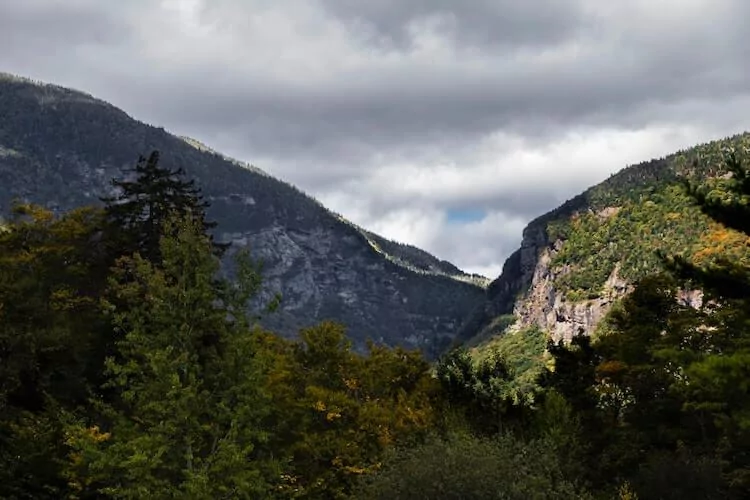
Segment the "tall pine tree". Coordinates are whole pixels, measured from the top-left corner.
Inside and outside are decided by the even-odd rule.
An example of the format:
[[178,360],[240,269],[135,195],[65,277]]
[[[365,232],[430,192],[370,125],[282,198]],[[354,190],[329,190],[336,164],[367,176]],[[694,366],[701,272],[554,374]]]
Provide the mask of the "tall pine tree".
[[92,402],[96,410],[72,423],[67,430],[71,452],[66,477],[79,498],[266,498],[268,481],[278,476],[274,460],[260,454],[258,448],[267,438],[260,421],[268,411],[268,401],[261,389],[262,369],[256,359],[253,327],[245,315],[245,301],[256,288],[253,281],[241,279],[237,286],[216,287],[215,276],[220,265],[197,220],[167,218],[159,247],[162,265],[158,266],[138,255],[118,259],[103,306],[121,334],[116,355],[107,359],[105,370],[113,397]]
[[[153,151],[148,158],[141,156],[130,173],[134,174],[135,180],[114,179],[111,184],[120,191],[116,196],[101,198],[106,205],[105,209],[110,239],[116,242],[113,251],[118,255],[126,255],[138,252],[143,258],[158,264],[160,259],[159,242],[165,222],[171,214],[177,214],[182,217],[188,216],[199,223],[206,235],[216,226],[216,222],[206,220],[205,212],[209,205],[204,199],[199,188],[195,187],[195,180],[184,180],[185,171],[181,168],[174,170],[161,166],[159,151]],[[221,256],[229,245],[214,242],[211,236],[212,246],[215,254]]]

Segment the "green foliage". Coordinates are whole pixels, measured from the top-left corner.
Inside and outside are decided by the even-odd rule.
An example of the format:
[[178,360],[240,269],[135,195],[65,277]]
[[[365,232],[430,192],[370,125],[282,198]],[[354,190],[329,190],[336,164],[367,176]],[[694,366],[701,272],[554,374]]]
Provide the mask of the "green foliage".
[[[485,344],[477,347],[475,357],[479,360],[498,355],[507,363],[511,375],[508,390],[516,394],[518,398],[533,401],[535,391],[538,387],[536,382],[544,368],[547,357],[546,352],[547,334],[536,326],[508,332],[494,338]],[[513,320],[513,316],[506,316],[508,322]]]
[[725,483],[722,476],[721,463],[713,457],[705,455],[697,455],[681,446],[675,451],[663,451],[652,454],[640,466],[632,481],[633,490],[637,493],[639,498],[660,498],[666,500],[717,500],[727,498],[725,490]]
[[554,389],[550,389],[539,395],[535,412],[533,413],[530,428],[530,434],[546,444],[550,452],[554,452],[558,458],[560,466],[566,478],[573,479],[583,484],[588,474],[586,459],[590,452],[590,448],[587,444],[586,434],[592,430],[584,426],[580,416],[566,398]]
[[[560,345],[549,347],[555,359],[555,371],[545,375],[544,385],[560,392],[575,410],[587,432],[588,480],[603,488],[602,477],[626,477],[642,498],[659,498],[671,495],[682,498],[728,498],[740,491],[730,486],[736,469],[745,460],[735,452],[743,448],[744,437],[724,427],[723,423],[739,424],[743,418],[741,408],[747,408],[746,387],[742,373],[743,358],[733,354],[720,332],[711,328],[719,318],[717,314],[693,309],[677,302],[677,283],[670,276],[658,275],[643,279],[636,288],[610,316],[610,328],[593,343],[579,336],[571,347]],[[694,482],[676,486],[674,479],[689,470]],[[722,463],[716,458],[726,453],[725,446],[736,451]],[[703,370],[715,361],[723,368]],[[738,372],[725,368],[735,360]],[[733,414],[730,407],[740,411]]]
[[201,227],[189,219],[166,220],[160,246],[162,270],[138,255],[120,259],[110,279],[109,293],[116,302],[104,301],[104,308],[113,316],[113,325],[124,333],[115,356],[107,360],[105,372],[115,395],[111,404],[95,402],[104,422],[104,429],[81,422],[68,429],[68,445],[72,447],[69,480],[84,496],[97,492],[116,498],[170,498],[176,496],[195,498],[213,498],[226,495],[236,498],[253,498],[267,489],[262,476],[263,463],[255,462],[254,446],[266,438],[259,425],[267,406],[259,389],[260,373],[255,365],[252,333],[240,318],[232,318],[213,284],[219,261],[211,254],[211,246]]
[[85,397],[87,389],[82,381],[95,340],[90,328],[102,322],[95,295],[103,285],[103,277],[98,274],[98,249],[95,243],[95,234],[102,214],[95,210],[81,209],[56,220],[49,211],[36,206],[19,205],[14,209],[17,219],[8,232],[0,233],[0,345],[4,346],[0,353],[0,410],[9,400],[18,402],[26,409],[42,406],[44,394],[50,393],[71,403]]
[[105,286],[105,275],[102,271],[100,249],[96,236],[102,214],[94,209],[79,209],[57,219],[47,210],[31,205],[17,205],[5,231],[0,232],[0,498],[59,498],[67,486],[60,476],[59,460],[65,453],[60,415],[85,403],[101,372],[107,339],[103,336],[107,323],[99,308],[97,296]]
[[490,323],[483,331],[481,335],[477,335],[470,339],[466,344],[468,346],[475,346],[477,350],[481,352],[485,346],[504,334],[508,328],[516,322],[517,318],[512,314],[504,314],[493,319]]
[[480,359],[475,360],[467,349],[458,348],[451,351],[441,359],[436,368],[436,376],[442,387],[443,393],[450,407],[459,410],[474,432],[490,435],[521,428],[526,425],[531,402],[528,394],[521,391],[520,384],[515,381],[512,371],[505,357],[497,349]]
[[356,497],[363,499],[478,499],[526,500],[531,499],[582,499],[590,497],[566,477],[557,456],[546,441],[520,441],[516,436],[504,434],[494,438],[480,438],[461,434],[443,438],[432,438],[420,447],[400,450],[386,463],[381,471],[366,483]]
[[434,425],[433,401],[437,387],[429,372],[429,366],[418,353],[371,345],[368,357],[353,353],[341,325],[326,322],[303,331],[299,342],[293,343],[269,335],[263,341],[268,358],[267,392],[271,395],[274,409],[268,420],[273,429],[270,445],[275,455],[287,460],[290,466],[285,473],[279,492],[292,498],[347,498],[360,476],[369,474],[378,469],[384,453],[389,447],[412,442]]
[[[653,274],[639,281],[634,291],[611,311],[595,342],[577,337],[572,346],[550,346],[556,367],[542,378],[542,384],[563,394],[588,431],[583,459],[587,464],[589,483],[606,489],[610,477],[642,498],[745,498],[750,487],[750,384],[749,296],[750,282],[746,260],[728,258],[725,246],[709,260],[705,249],[697,254],[697,262],[680,256],[664,259],[672,274]],[[726,158],[734,177],[730,181],[688,191],[702,211],[724,224],[712,238],[723,245],[729,239],[727,226],[741,231],[731,241],[743,242],[749,236],[745,225],[750,212],[743,200],[750,192],[750,184],[736,155],[730,152]],[[705,293],[703,305],[696,310],[677,301],[680,286],[702,286]]]
[[689,206],[689,196],[676,184],[616,207],[616,213],[605,215],[589,212],[578,215],[568,222],[566,240],[552,262],[552,266],[570,266],[570,271],[561,275],[555,282],[556,287],[568,292],[568,297],[573,300],[587,299],[600,295],[602,286],[619,263],[619,277],[632,282],[662,267],[658,251],[673,254],[684,254],[698,244],[700,236],[709,229],[709,221],[698,209]]
[[[584,193],[579,200],[573,200],[556,211],[542,217],[530,225],[543,225],[549,241],[562,243],[551,264],[560,272],[554,285],[572,301],[580,301],[600,296],[604,283],[616,268],[620,277],[632,282],[664,269],[662,255],[679,256],[692,260],[695,256],[711,262],[714,255],[729,256],[750,263],[750,252],[745,241],[715,222],[691,201],[696,193],[702,193],[705,200],[729,200],[739,183],[746,182],[736,175],[733,179],[724,179],[724,174],[738,170],[724,160],[723,151],[729,147],[737,148],[735,163],[741,162],[747,155],[744,150],[750,143],[750,136],[743,135],[698,146],[665,159],[630,167]],[[686,179],[693,179],[701,188],[686,190],[684,186]]]
[[60,460],[65,456],[64,431],[61,421],[61,411],[56,408],[47,408],[35,411],[24,410],[13,406],[6,406],[0,413],[0,498],[19,500],[32,499],[54,499],[63,498],[69,489],[63,476]]

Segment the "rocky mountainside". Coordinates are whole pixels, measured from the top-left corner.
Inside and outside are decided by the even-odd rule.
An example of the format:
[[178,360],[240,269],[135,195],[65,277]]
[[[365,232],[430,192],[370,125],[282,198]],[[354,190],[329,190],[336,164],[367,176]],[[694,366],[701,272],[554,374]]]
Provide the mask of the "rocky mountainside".
[[[629,167],[531,222],[524,230],[521,247],[507,259],[501,275],[489,285],[484,302],[474,313],[458,337],[474,346],[497,344],[505,335],[537,327],[555,340],[569,339],[577,333],[594,334],[611,307],[630,291],[637,279],[664,267],[657,250],[669,255],[680,255],[698,263],[708,264],[717,256],[723,254],[745,262],[750,261],[749,243],[745,237],[710,220],[694,206],[682,187],[682,178],[688,178],[716,196],[724,196],[721,186],[726,180],[720,159],[723,151],[731,147],[747,159],[750,135],[744,134],[705,144],[662,158]],[[702,298],[699,291],[683,290],[681,299],[688,304],[699,305]]]
[[343,321],[356,346],[362,349],[366,339],[421,348],[432,357],[449,345],[470,313],[483,298],[485,282],[482,277],[470,275],[418,249],[388,241],[349,222],[290,185],[272,177],[256,168],[225,157],[194,140],[175,136],[159,128],[140,123],[116,107],[81,92],[0,74],[0,213],[7,214],[13,199],[34,202],[58,211],[98,202],[99,196],[111,193],[110,180],[135,163],[139,154],[160,150],[162,164],[171,168],[183,167],[189,177],[194,178],[211,204],[208,216],[218,222],[217,239],[232,242],[239,247],[250,247],[252,255],[264,261],[265,299],[280,291],[283,297],[280,310],[265,320],[267,326],[284,335],[293,337],[299,328],[324,319]]

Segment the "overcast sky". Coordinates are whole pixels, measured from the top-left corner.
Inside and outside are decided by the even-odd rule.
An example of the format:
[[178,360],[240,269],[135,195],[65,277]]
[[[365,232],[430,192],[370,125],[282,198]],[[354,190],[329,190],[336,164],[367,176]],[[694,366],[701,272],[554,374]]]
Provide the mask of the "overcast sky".
[[253,164],[296,185],[358,224],[394,239],[415,244],[468,270],[496,277],[507,255],[518,246],[525,223],[625,166],[701,142],[746,130],[750,119],[750,3],[746,0],[29,0],[0,0],[0,70],[84,90],[120,107],[138,119],[202,141],[224,153]]

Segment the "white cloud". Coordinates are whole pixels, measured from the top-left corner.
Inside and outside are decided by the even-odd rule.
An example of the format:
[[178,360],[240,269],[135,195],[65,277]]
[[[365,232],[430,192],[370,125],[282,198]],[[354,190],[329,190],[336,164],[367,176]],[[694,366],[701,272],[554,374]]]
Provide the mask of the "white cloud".
[[[419,162],[402,164],[386,159],[368,169],[369,175],[343,189],[339,185],[322,192],[321,199],[325,204],[356,222],[389,238],[414,244],[451,261],[465,269],[494,276],[501,270],[504,259],[520,242],[521,231],[530,218],[556,206],[625,166],[669,154],[711,137],[720,137],[723,133],[687,125],[656,125],[642,130],[578,130],[550,143],[530,144],[519,138],[513,139],[493,137],[483,142],[474,155],[461,156],[465,163],[458,163],[458,158],[442,163]],[[451,206],[485,209],[488,215],[480,221],[463,224],[449,224],[446,216]],[[529,207],[541,207],[535,212],[529,212]]]

